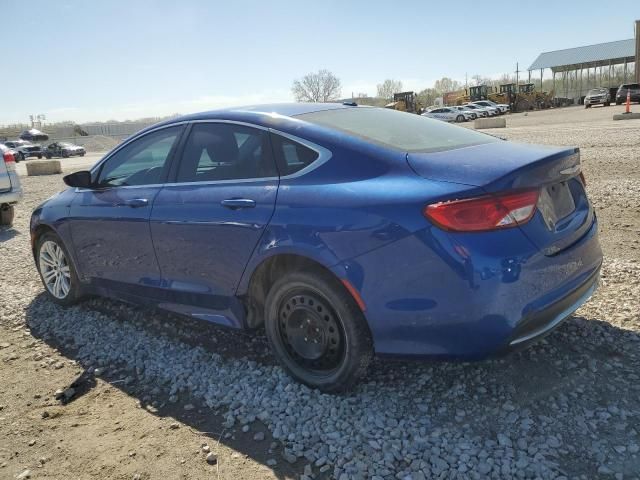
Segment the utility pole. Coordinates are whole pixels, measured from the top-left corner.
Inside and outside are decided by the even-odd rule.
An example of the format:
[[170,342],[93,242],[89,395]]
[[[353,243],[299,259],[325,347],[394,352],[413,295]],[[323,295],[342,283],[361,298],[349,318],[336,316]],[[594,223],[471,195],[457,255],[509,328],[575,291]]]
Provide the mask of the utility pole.
[[519,68],[519,64],[517,61],[516,66],[516,72],[515,70],[516,76],[516,88],[518,87],[519,83],[519,75],[520,71]]

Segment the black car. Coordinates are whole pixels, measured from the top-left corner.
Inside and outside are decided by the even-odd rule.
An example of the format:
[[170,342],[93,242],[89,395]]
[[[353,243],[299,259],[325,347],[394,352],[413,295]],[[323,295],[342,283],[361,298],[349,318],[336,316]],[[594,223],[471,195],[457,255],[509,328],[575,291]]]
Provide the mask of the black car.
[[86,152],[83,147],[66,142],[54,142],[49,144],[45,150],[45,156],[49,159],[53,157],[60,157],[67,158],[73,156],[84,156]]
[[616,104],[619,105],[625,103],[627,99],[627,93],[630,92],[630,97],[631,102],[640,102],[640,83],[631,83],[629,84],[623,84],[618,88],[616,96]]
[[31,157],[36,157],[40,159],[43,157],[42,147],[40,145],[34,144],[28,141],[22,140],[16,140],[14,141],[8,141],[4,142],[4,145],[11,149],[15,150],[17,154],[15,158],[16,161],[21,161]]

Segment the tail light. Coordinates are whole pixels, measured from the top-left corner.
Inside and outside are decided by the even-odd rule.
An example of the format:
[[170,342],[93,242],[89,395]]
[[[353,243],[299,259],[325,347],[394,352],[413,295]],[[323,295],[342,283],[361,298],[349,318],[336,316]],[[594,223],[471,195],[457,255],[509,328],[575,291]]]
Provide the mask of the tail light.
[[424,216],[441,228],[448,231],[467,232],[489,231],[517,226],[528,222],[534,215],[539,194],[539,190],[523,190],[519,191],[439,203],[426,206],[423,211]]
[[3,154],[4,163],[6,164],[8,170],[14,170],[15,168],[15,159],[13,153],[9,151],[5,151]]

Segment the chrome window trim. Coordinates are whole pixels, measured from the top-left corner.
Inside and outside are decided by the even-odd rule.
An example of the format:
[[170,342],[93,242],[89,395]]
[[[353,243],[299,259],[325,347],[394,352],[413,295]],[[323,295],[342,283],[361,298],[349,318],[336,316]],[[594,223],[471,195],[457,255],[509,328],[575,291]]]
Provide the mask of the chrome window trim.
[[141,135],[136,135],[129,138],[125,142],[106,154],[99,162],[94,165],[90,171],[92,173],[106,161],[131,142],[156,131],[179,125],[189,124],[216,123],[240,125],[279,135],[304,146],[318,153],[318,158],[310,164],[297,172],[289,175],[281,176],[261,177],[193,182],[170,182],[159,184],[154,184],[106,187],[102,189],[90,189],[76,188],[75,192],[100,191],[110,190],[115,188],[126,189],[167,187],[209,185],[222,184],[253,183],[294,179],[306,174],[320,167],[332,157],[332,152],[324,147],[294,135],[272,128],[241,121],[221,119],[201,119],[197,120],[187,120],[158,127],[148,131]]
[[272,181],[293,179],[303,175],[319,167],[332,157],[332,152],[325,148],[314,143],[296,136],[272,128],[241,121],[218,119],[202,119],[193,121],[190,123],[213,123],[234,124],[258,129],[282,136],[307,147],[319,154],[318,158],[306,167],[297,172],[286,176],[264,177],[258,177],[242,179],[236,179],[218,180],[194,182],[171,182],[163,185],[172,187],[193,185],[195,186],[204,185],[248,183],[252,182],[255,183]]

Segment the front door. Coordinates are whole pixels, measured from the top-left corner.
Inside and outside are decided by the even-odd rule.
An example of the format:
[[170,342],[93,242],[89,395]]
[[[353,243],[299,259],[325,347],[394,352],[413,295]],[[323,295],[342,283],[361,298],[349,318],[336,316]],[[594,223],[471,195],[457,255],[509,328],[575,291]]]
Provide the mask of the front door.
[[[163,285],[172,292],[171,303],[195,305],[208,309],[221,311],[229,309],[240,278],[258,242],[274,211],[278,184],[278,177],[267,131],[239,124],[210,122],[193,124],[186,141],[180,161],[174,175],[174,182],[163,187],[155,200],[151,220],[152,236],[163,279]],[[229,319],[221,317],[213,320],[224,323]]]
[[70,228],[82,278],[95,284],[115,288],[125,289],[130,293],[136,294],[135,286],[159,286],[160,272],[151,241],[149,219],[153,202],[168,174],[169,160],[184,126],[180,125],[157,130],[133,140],[104,161],[94,173],[96,187],[79,191],[71,206],[70,215],[73,220]]

